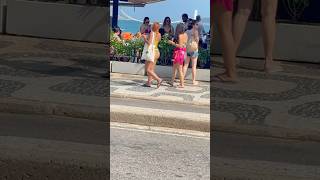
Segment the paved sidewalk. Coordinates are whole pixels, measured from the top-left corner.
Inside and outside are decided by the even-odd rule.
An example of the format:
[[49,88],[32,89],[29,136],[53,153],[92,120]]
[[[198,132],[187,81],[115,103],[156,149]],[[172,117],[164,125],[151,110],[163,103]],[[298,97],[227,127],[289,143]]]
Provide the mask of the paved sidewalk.
[[[293,138],[315,140],[320,141],[320,64],[313,64],[291,63],[282,62],[283,71],[277,73],[267,74],[261,71],[253,70],[247,68],[260,69],[263,67],[263,60],[241,59],[239,72],[240,82],[236,84],[229,84],[217,82],[213,82],[211,88],[211,95],[214,100],[212,108],[213,110],[212,115],[214,129],[218,131],[237,132],[247,134],[278,137],[285,138]],[[215,57],[215,63],[217,66],[211,73],[211,75],[217,74],[223,70],[219,64],[221,57]]]
[[[149,100],[171,102],[197,105],[210,106],[210,82],[199,82],[199,86],[193,86],[190,81],[185,81],[185,88],[181,89],[176,87],[171,87],[167,82],[170,80],[164,79],[162,86],[157,90],[155,82],[151,87],[144,87],[147,77],[143,76],[124,74],[112,73],[111,78],[110,89],[112,97],[123,97]],[[178,83],[175,84],[178,85]]]
[[[219,131],[235,132],[247,134],[288,138],[308,139],[320,141],[320,64],[282,63],[284,71],[268,75],[262,72],[245,68],[259,69],[264,62],[260,60],[242,59],[239,70],[240,80],[239,84],[225,84],[213,82],[210,88],[208,83],[200,83],[199,87],[189,85],[183,90],[169,87],[164,84],[160,89],[141,87],[147,77],[128,75],[112,74],[110,85],[111,98],[120,97],[124,99],[153,100],[148,102],[172,104],[166,107],[166,111],[162,111],[166,105],[157,104],[157,110],[151,106],[147,108],[143,107],[125,106],[131,109],[126,109],[118,105],[111,114],[111,120],[118,121],[114,118],[128,122],[134,115],[148,125],[155,125],[159,122],[164,123],[171,123],[169,127],[178,128],[183,122],[189,130],[196,123],[202,122],[201,128],[190,130],[203,130],[208,131],[210,120],[208,113],[192,112],[193,107],[212,108],[211,119],[214,130]],[[29,113],[50,114],[101,120],[106,121],[109,114],[106,110],[109,106],[108,102],[109,92],[109,82],[106,76],[106,66],[105,47],[101,44],[11,36],[0,35],[0,111],[19,113]],[[195,114],[183,119],[182,109],[186,109]],[[216,67],[210,74],[214,75],[222,70],[216,62]],[[173,113],[179,114],[178,119],[172,120]],[[198,117],[192,121],[182,121],[191,117]],[[131,116],[124,116],[123,112],[132,112]],[[210,95],[213,100],[210,107]],[[180,108],[167,109],[176,106]],[[171,111],[168,115],[162,113]],[[160,116],[156,118],[151,115]]]
[[[109,116],[108,106],[110,106],[108,102],[109,95],[109,79],[105,77],[107,64],[105,52],[105,47],[101,44],[86,43],[25,37],[7,36],[2,35],[0,42],[0,111],[4,112],[42,114],[66,116],[88,119],[107,121]],[[117,75],[112,74],[111,83],[111,97],[127,97],[127,98],[119,98],[126,101],[122,103],[115,106],[111,106],[111,121],[118,122],[124,122],[153,126],[162,126],[174,128],[183,128],[209,131],[209,83],[203,83],[198,87],[187,86],[183,91],[168,87],[164,85],[160,89],[148,88],[141,87],[141,85],[146,77],[139,76]],[[149,103],[150,98],[159,102],[164,102],[179,103],[169,106],[166,104],[159,104],[157,110],[153,107],[144,107],[128,106],[128,98],[135,98],[140,101],[142,93]],[[194,109],[194,104],[202,104],[198,111],[189,113],[190,117],[185,119],[181,112],[186,113],[184,104],[188,104],[187,108]],[[181,115],[173,118],[173,114],[164,113],[169,111],[172,113],[178,113]],[[164,111],[163,107],[172,108]],[[152,114],[149,115],[151,111],[158,111]],[[197,117],[194,121],[191,117]]]
[[105,109],[110,105],[107,103],[108,89],[108,81],[106,77],[106,64],[105,49],[103,44],[86,43],[25,37],[9,36],[1,35],[0,46],[0,110],[5,112],[26,113],[52,114],[100,120],[106,121],[107,113]]

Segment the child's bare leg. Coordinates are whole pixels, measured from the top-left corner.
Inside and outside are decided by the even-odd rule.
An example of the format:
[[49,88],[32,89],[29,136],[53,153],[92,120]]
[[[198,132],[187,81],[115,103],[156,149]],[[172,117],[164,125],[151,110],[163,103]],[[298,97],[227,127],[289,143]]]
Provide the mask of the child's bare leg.
[[182,88],[184,87],[184,78],[183,69],[183,65],[179,65],[178,68],[179,71],[180,85],[179,87]]

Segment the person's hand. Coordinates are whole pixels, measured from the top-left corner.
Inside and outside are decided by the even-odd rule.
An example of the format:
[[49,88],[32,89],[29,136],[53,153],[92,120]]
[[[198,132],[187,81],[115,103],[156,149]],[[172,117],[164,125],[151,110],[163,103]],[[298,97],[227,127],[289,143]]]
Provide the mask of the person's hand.
[[171,40],[168,40],[168,43],[172,45],[176,44]]
[[146,40],[147,38],[147,36],[144,32],[142,35],[142,38]]

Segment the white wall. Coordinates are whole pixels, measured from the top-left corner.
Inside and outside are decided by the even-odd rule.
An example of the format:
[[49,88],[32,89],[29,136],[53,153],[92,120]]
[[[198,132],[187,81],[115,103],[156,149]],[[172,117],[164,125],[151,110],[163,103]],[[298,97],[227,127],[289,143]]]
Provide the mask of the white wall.
[[105,7],[88,6],[57,3],[53,3],[21,0],[8,0],[7,23],[7,33],[19,35],[27,35],[39,37],[63,39],[76,40],[95,42],[106,42],[107,32],[108,27],[106,23],[107,19],[106,19],[109,14],[109,10]]

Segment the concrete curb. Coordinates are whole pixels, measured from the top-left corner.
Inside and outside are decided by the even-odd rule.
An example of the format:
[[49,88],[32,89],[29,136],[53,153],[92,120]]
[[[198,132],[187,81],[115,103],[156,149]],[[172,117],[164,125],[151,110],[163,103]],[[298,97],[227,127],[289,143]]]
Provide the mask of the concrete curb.
[[5,136],[0,136],[0,152],[1,156],[0,159],[1,163],[0,170],[0,179],[93,179],[105,179],[107,175],[107,171],[109,170],[109,165],[106,160],[108,157],[107,145],[99,145],[79,143],[64,141],[45,139]]
[[273,179],[286,180],[316,179],[319,179],[319,172],[320,168],[318,166],[304,165],[293,164],[277,162],[263,161],[248,160],[238,159],[233,159],[218,157],[211,157],[211,161],[213,161],[212,168],[212,179],[217,180],[233,180],[237,179],[256,180],[269,180]]
[[250,125],[246,125],[234,124],[218,122],[213,122],[212,130],[214,131],[230,133],[235,133],[247,135],[266,137],[280,138],[285,139],[299,140],[320,141],[320,132],[318,131],[311,130],[307,129],[303,130],[304,129],[297,129],[281,127],[264,126]]
[[208,114],[180,112],[176,111],[151,109],[123,106],[111,105],[110,109],[111,111],[110,115],[111,117],[111,122],[125,123],[132,124],[148,126],[152,126],[172,128],[179,129],[191,130],[205,132],[210,132],[210,115]]
[[67,104],[49,102],[45,102],[34,100],[28,100],[12,98],[0,98],[0,111],[3,112],[11,113],[34,114],[40,114],[51,115],[64,116],[78,118],[84,118],[94,120],[103,121],[107,121],[107,116],[109,112],[107,112],[107,107],[95,107],[83,105]]
[[[147,126],[158,127],[162,127],[187,130],[191,130],[203,132],[210,132],[210,114],[193,113],[187,114],[180,112],[152,109],[130,110],[130,106],[125,106],[125,108],[115,108],[112,104],[109,113],[107,107],[95,107],[82,105],[68,104],[61,104],[49,102],[44,102],[32,100],[27,100],[11,98],[0,98],[0,112],[28,114],[38,114],[63,116],[77,118],[82,118],[107,122],[110,114],[110,121],[113,122],[124,123]],[[221,132],[234,133],[257,136],[290,139],[303,140],[320,141],[320,133],[319,131],[304,129],[297,129],[281,127],[268,126],[246,125],[234,124],[222,122],[217,122],[213,121],[212,130]]]
[[113,93],[112,92],[111,97],[120,98],[127,98],[143,100],[158,101],[172,103],[187,104],[191,105],[204,106],[210,106],[210,102],[196,102],[180,100],[166,99],[162,99],[158,97],[154,97],[148,96],[148,97],[140,95],[125,94],[119,93]]

